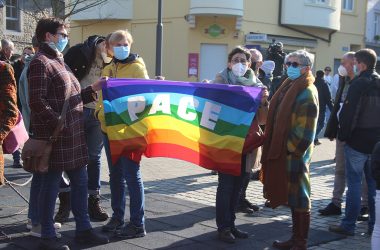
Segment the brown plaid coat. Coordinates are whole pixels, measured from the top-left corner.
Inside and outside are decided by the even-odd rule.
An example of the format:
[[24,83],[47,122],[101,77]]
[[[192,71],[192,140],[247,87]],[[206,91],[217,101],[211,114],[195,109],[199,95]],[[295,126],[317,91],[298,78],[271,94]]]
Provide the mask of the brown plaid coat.
[[11,65],[0,60],[0,185],[4,184],[4,160],[3,156],[2,145],[3,141],[9,132],[17,122],[17,101],[16,94],[17,92],[13,69]]
[[51,156],[49,169],[58,170],[68,170],[86,166],[88,159],[87,149],[84,134],[83,103],[88,103],[94,101],[96,97],[90,86],[82,91],[78,81],[68,67],[63,61],[63,57],[59,56],[56,51],[52,49],[45,43],[40,45],[40,50],[30,64],[28,77],[29,91],[29,102],[31,111],[30,128],[31,137],[37,139],[43,139],[47,140],[52,134],[57,125],[59,117],[61,113],[65,99],[66,93],[70,93],[69,107],[66,116],[66,120],[64,128],[57,140],[53,145],[53,150]]

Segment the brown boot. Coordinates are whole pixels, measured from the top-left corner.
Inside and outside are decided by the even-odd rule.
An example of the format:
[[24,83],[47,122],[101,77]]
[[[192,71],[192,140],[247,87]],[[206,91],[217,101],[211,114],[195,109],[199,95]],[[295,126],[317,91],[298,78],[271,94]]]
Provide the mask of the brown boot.
[[60,192],[58,196],[60,201],[59,208],[59,209],[54,219],[55,221],[60,223],[63,224],[63,223],[68,221],[70,213],[71,207],[71,205],[70,192]]
[[292,235],[290,239],[286,241],[279,241],[277,240],[273,242],[273,247],[278,248],[276,249],[288,250],[292,248],[294,243],[295,231],[295,218],[294,209],[291,209],[292,217]]
[[105,210],[100,206],[100,199],[99,195],[89,195],[88,200],[88,211],[89,215],[92,220],[101,221],[106,221],[109,217],[109,216]]
[[296,228],[295,229],[295,233],[294,244],[291,250],[306,250],[307,248],[307,243],[308,235],[310,224],[310,212],[299,212],[295,211],[295,224]]

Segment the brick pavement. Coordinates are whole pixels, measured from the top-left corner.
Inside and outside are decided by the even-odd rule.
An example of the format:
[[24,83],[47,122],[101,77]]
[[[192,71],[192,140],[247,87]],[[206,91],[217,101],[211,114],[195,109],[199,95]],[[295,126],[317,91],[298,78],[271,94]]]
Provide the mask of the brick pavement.
[[[291,221],[290,214],[287,208],[283,207],[273,210],[263,206],[265,201],[262,197],[262,186],[257,180],[250,183],[247,194],[249,200],[253,201],[263,208],[252,216],[238,214],[237,224],[251,233],[250,240],[242,243],[227,246],[218,242],[215,238],[214,206],[217,183],[217,176],[211,175],[209,171],[185,162],[171,159],[157,158],[154,159],[144,159],[142,163],[143,176],[146,194],[147,226],[148,234],[146,238],[123,241],[114,241],[106,247],[95,249],[151,249],[164,248],[187,249],[219,249],[223,248],[242,249],[271,249],[270,244],[275,236],[286,238],[290,230],[287,223]],[[322,138],[322,145],[315,149],[311,168],[312,192],[312,215],[311,228],[316,229],[315,234],[319,230],[327,231],[328,225],[339,223],[341,216],[327,217],[318,216],[317,210],[330,203],[333,181],[333,172],[334,144]],[[21,242],[21,239],[25,239],[24,243],[10,244],[6,241],[0,242],[0,248],[21,249],[29,249],[36,241],[28,237],[23,224],[26,219],[26,210],[19,215],[8,219],[1,219],[0,226],[9,230],[15,242]],[[366,223],[359,223],[356,236],[330,242],[311,247],[310,249],[370,249],[370,239],[363,234],[366,230]],[[25,203],[7,188],[0,189],[0,216],[11,213],[15,207],[18,211],[23,208]],[[108,182],[108,173],[104,167],[102,173],[103,193],[104,197],[103,204],[110,213]],[[73,236],[74,223],[72,222],[64,226],[62,230],[63,235],[68,238]],[[23,180],[28,176],[19,171],[11,174],[16,180]],[[103,223],[93,223],[94,227],[100,227]],[[313,232],[312,238],[321,241]],[[28,197],[26,189],[20,190]],[[273,237],[269,237],[267,232],[273,233]],[[5,158],[10,164],[10,156]],[[8,201],[5,205],[4,200]]]

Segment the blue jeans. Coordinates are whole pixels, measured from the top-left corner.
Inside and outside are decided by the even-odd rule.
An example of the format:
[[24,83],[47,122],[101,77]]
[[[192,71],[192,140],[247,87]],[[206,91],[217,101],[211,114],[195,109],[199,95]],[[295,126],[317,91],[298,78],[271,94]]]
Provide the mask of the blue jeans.
[[235,213],[241,193],[244,176],[249,173],[245,173],[245,156],[243,156],[241,166],[241,176],[234,176],[229,174],[225,174],[220,172],[218,174],[218,184],[216,196],[216,222],[219,232],[227,228],[235,228],[235,221],[236,217]]
[[119,159],[115,165],[112,164],[108,137],[104,134],[103,140],[109,168],[110,178],[111,204],[113,212],[112,217],[120,221],[124,221],[126,201],[126,193],[125,186],[127,183],[130,199],[130,221],[137,227],[144,225],[144,188],[139,164],[123,156]]
[[361,209],[361,199],[362,177],[364,172],[368,187],[368,202],[369,214],[368,229],[371,233],[373,231],[375,220],[375,207],[376,185],[375,181],[372,177],[370,163],[371,159],[371,155],[367,154],[361,153],[353,149],[347,144],[345,144],[344,152],[345,156],[346,170],[346,177],[347,185],[348,189],[346,195],[346,201],[345,216],[342,221],[341,225],[345,230],[349,232],[354,233],[356,225],[356,221]]
[[[28,218],[32,221],[32,225],[36,225],[40,224],[39,203],[39,197],[41,189],[42,179],[42,175],[40,174],[33,174],[33,176],[30,189],[29,206],[28,211]],[[59,188],[59,192],[68,192],[70,191],[70,187],[68,183],[66,181],[64,177],[62,177],[60,181]]]
[[[49,170],[49,172],[45,174],[37,174],[41,180],[41,189],[39,199],[39,211],[41,227],[41,232],[42,238],[52,238],[56,236],[56,233],[54,227],[54,220],[53,220],[55,205],[62,176],[62,171],[55,171]],[[71,205],[76,224],[76,232],[84,231],[92,228],[91,227],[88,211],[87,198],[88,195],[87,190],[87,180],[88,182],[87,173],[85,167],[81,167],[76,169],[67,171],[66,172],[69,177],[71,185]]]
[[20,148],[18,149],[13,153],[12,153],[14,164],[20,164],[21,156],[21,150]]
[[89,162],[87,166],[88,180],[88,194],[99,194],[100,187],[101,183],[100,183],[101,153],[103,146],[103,141],[101,127],[100,122],[95,118],[94,113],[95,110],[90,108],[84,108],[84,127],[86,142],[87,147],[89,156]]

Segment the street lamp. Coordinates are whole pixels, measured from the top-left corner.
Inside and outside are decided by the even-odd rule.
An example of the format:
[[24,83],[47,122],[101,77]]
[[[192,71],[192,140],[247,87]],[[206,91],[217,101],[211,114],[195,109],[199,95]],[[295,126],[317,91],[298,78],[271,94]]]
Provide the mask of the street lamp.
[[162,19],[162,0],[158,0],[158,16],[156,32],[156,64],[155,75],[157,76],[161,76],[162,74],[162,32],[163,28]]

